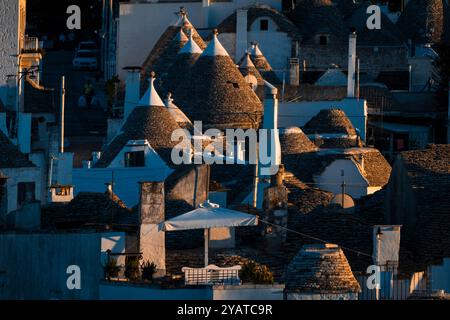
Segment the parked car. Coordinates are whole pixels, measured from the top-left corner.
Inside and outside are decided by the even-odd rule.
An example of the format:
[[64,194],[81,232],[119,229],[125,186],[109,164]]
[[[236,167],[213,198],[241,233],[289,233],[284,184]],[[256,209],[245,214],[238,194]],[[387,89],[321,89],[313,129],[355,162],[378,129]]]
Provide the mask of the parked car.
[[92,41],[83,41],[78,44],[77,51],[93,51],[97,53],[98,49],[96,43]]
[[98,63],[97,56],[96,52],[87,50],[81,50],[77,51],[73,60],[73,69],[76,70],[80,70],[84,69],[89,70],[97,70],[98,66]]

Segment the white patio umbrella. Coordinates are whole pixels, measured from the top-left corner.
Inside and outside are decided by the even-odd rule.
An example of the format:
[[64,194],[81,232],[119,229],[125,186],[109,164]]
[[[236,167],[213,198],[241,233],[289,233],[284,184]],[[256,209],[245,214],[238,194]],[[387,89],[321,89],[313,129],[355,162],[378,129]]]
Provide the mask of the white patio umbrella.
[[254,226],[258,225],[258,218],[257,216],[223,208],[216,204],[211,203],[208,201],[200,205],[199,208],[164,222],[159,225],[159,229],[162,231],[175,231],[199,229],[204,229],[205,243],[205,267],[208,266],[209,229],[213,228],[234,227]]

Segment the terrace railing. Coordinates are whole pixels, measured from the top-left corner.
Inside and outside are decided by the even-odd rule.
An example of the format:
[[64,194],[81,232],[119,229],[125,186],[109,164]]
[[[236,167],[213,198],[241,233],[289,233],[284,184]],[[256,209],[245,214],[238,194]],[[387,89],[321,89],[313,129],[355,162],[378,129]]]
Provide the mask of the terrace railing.
[[215,265],[210,265],[204,268],[191,268],[187,267],[181,268],[185,275],[185,285],[214,285],[218,284],[235,285],[240,285],[241,281],[239,277],[239,273],[241,269],[241,266],[236,266],[228,268],[221,268]]

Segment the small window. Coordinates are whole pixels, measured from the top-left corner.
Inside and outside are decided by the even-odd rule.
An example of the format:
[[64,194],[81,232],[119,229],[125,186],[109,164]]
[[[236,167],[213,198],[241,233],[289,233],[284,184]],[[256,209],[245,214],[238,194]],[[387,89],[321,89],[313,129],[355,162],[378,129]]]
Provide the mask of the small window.
[[25,203],[35,201],[35,182],[19,182],[17,186],[17,203],[18,207],[20,207]]
[[260,21],[260,31],[268,31],[269,27],[269,21],[267,19],[263,19],[261,20]]
[[319,44],[322,45],[327,45],[328,43],[328,37],[325,35],[320,35],[319,38]]
[[69,196],[70,194],[71,189],[66,187],[62,187],[60,188],[56,188],[55,194],[58,196]]
[[135,152],[129,152],[125,153],[125,167],[144,167],[145,165],[145,155],[144,151],[139,151]]

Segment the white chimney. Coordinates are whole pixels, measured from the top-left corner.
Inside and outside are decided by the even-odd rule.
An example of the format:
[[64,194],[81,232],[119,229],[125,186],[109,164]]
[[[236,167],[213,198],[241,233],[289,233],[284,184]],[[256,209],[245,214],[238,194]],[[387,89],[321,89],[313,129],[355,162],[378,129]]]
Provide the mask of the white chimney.
[[237,62],[243,57],[246,52],[248,46],[247,33],[247,9],[238,9],[237,11],[236,28],[236,46],[235,61]]
[[374,225],[373,228],[373,260],[376,265],[380,266],[382,271],[395,271],[398,266],[399,259],[400,243],[400,234],[401,226],[397,225]]
[[[260,167],[260,172],[262,176],[267,176],[276,174],[281,163],[281,148],[278,127],[278,102],[277,95],[278,91],[276,87],[265,80],[266,89],[265,87],[264,111],[263,124],[262,128],[267,130],[267,146],[264,146],[261,142],[259,148],[259,156],[261,164]],[[268,161],[262,157],[266,157],[270,158],[270,163],[264,163]],[[263,149],[267,148],[267,150]]]
[[356,33],[354,32],[349,35],[349,44],[348,65],[348,75],[347,96],[349,98],[354,98],[355,96],[355,82],[356,60]]
[[126,120],[128,116],[133,110],[137,105],[140,99],[140,75],[141,67],[127,67],[123,69],[128,72],[127,74],[125,92],[124,115],[124,120]]

